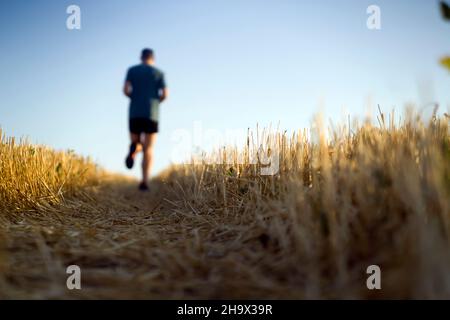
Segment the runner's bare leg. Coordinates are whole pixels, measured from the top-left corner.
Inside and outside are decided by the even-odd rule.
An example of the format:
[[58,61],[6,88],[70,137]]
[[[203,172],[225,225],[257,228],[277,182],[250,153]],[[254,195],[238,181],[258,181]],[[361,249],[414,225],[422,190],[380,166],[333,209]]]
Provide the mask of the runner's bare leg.
[[137,153],[139,153],[141,150],[142,152],[142,147],[141,138],[140,134],[132,133],[130,133],[130,136],[131,142],[136,144],[136,148],[135,152],[131,155],[133,160]]
[[154,145],[156,141],[156,137],[157,135],[156,133],[153,133],[149,134],[144,134],[143,145],[143,155],[144,153],[142,165],[143,175],[143,182],[147,184],[151,173],[151,170],[153,166],[153,153]]

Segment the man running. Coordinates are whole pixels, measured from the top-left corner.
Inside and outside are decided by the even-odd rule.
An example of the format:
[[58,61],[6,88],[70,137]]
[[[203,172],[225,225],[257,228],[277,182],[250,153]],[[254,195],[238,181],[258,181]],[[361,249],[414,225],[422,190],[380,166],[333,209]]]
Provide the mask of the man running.
[[158,129],[159,104],[167,98],[168,92],[163,73],[154,66],[154,52],[150,49],[143,49],[141,56],[141,63],[128,69],[123,90],[124,94],[130,98],[129,113],[129,126],[131,142],[128,154],[125,161],[127,168],[131,169],[134,164],[134,160],[138,152],[143,151],[142,174],[142,180],[139,185],[139,189],[144,191],[148,190],[148,182],[153,162],[153,149]]

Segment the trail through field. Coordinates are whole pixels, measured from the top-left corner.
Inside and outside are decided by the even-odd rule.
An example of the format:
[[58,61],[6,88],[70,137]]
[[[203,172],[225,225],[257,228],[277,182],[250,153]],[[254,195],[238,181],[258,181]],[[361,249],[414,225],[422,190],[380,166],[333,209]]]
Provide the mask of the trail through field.
[[[164,299],[183,298],[238,299],[371,298],[420,299],[450,297],[450,279],[448,271],[450,264],[450,147],[448,118],[435,118],[426,125],[415,117],[398,126],[384,122],[385,116],[381,114],[380,128],[366,124],[347,135],[344,131],[335,132],[333,140],[328,142],[323,134],[316,144],[299,131],[297,135],[275,134],[262,139],[266,156],[278,152],[277,175],[262,175],[262,165],[247,158],[261,143],[249,143],[240,154],[235,148],[221,154],[220,162],[168,167],[155,178],[148,193],[138,191],[136,181],[106,172],[90,161],[69,152],[59,152],[5,138],[0,142],[0,298],[107,298]],[[81,290],[68,290],[66,268],[72,265],[81,267]],[[370,266],[378,266],[381,271],[381,290],[371,290],[367,284]]]
[[[93,192],[91,200],[78,201],[68,201],[60,206],[31,214],[18,215],[16,223],[9,225],[7,252],[9,259],[5,277],[10,280],[0,284],[8,294],[6,298],[150,298],[240,298],[280,296],[268,278],[264,280],[253,269],[260,260],[255,251],[263,248],[259,237],[254,236],[253,224],[226,217],[226,222],[213,213],[200,215],[193,206],[190,213],[178,209],[182,195],[163,193],[162,183],[154,182],[150,192],[144,194],[136,189],[136,182],[112,178],[104,183]],[[70,265],[78,265],[81,269],[81,290],[68,290],[66,286],[66,268]]]

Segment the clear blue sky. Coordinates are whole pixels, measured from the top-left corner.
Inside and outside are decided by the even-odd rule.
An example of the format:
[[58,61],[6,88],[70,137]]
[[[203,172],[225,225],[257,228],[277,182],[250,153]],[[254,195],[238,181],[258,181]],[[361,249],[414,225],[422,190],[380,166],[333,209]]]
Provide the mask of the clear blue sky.
[[[440,18],[436,0],[319,0],[311,1],[289,0],[160,0],[109,0],[35,1],[16,0],[0,2],[0,125],[8,135],[27,136],[34,142],[43,143],[59,149],[72,149],[84,155],[89,155],[108,169],[126,173],[123,162],[128,145],[127,124],[128,101],[121,92],[126,69],[137,62],[142,47],[151,47],[156,51],[157,64],[165,73],[171,93],[170,99],[162,105],[161,130],[156,148],[156,172],[168,165],[175,144],[173,133],[180,129],[192,131],[195,121],[201,121],[203,129],[216,129],[221,131],[280,123],[281,128],[291,130],[309,126],[312,116],[322,108],[326,116],[336,121],[343,118],[343,114],[364,115],[369,104],[388,110],[395,106],[400,112],[405,103],[413,102],[423,106],[430,102],[440,102],[442,112],[450,109],[450,73],[438,65],[439,58],[450,53],[450,25]],[[366,9],[372,3],[381,7],[382,30],[372,32],[366,28]],[[81,30],[66,30],[66,9],[71,3],[81,6]],[[140,174],[137,167],[131,174]]]

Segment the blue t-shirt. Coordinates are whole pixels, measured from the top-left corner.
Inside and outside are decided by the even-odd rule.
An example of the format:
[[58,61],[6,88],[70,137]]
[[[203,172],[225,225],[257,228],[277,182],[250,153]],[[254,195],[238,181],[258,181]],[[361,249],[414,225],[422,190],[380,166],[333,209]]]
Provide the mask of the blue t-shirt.
[[164,78],[164,74],[159,70],[151,65],[144,64],[140,64],[130,68],[127,73],[126,80],[130,82],[132,87],[131,97],[129,109],[129,118],[144,118],[151,119],[158,122],[159,114],[160,90],[164,89],[166,85]]

